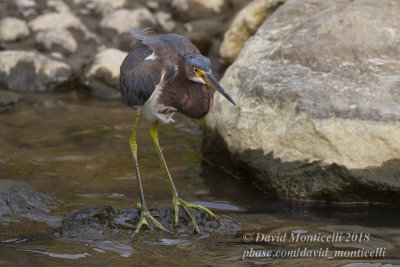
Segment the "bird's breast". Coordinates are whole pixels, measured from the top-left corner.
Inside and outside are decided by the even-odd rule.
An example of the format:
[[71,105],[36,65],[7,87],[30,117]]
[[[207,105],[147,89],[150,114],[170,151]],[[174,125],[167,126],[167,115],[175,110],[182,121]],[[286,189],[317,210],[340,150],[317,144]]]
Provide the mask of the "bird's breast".
[[177,113],[178,112],[191,118],[198,119],[204,117],[210,110],[213,104],[213,90],[206,85],[190,81],[185,78],[183,81],[175,80],[170,84],[167,84],[161,91],[158,102],[162,105],[175,108]]

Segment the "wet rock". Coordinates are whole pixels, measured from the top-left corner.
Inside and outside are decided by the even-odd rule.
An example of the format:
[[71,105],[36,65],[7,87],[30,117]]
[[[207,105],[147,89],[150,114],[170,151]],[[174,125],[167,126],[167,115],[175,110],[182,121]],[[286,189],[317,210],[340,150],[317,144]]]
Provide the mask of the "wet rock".
[[120,66],[125,57],[126,57],[127,53],[117,49],[110,48],[99,52],[96,56],[94,61],[87,72],[85,74],[83,78],[84,80],[84,84],[88,86],[91,90],[91,93],[93,96],[105,99],[120,99],[119,86],[119,80]]
[[121,8],[126,4],[126,0],[73,0],[74,4],[80,5],[85,7],[87,9],[92,11],[97,14],[105,15],[110,13],[119,8]]
[[250,36],[254,34],[262,23],[278,6],[282,4],[286,0],[276,0],[272,1],[268,0],[253,0],[246,6],[237,14],[229,28],[225,33],[223,41],[220,48],[220,55],[223,60],[227,63],[232,63],[236,58],[244,44]]
[[400,27],[400,1],[346,1],[338,2],[302,0],[286,2],[265,21],[254,36],[247,41],[234,64],[226,72],[221,83],[238,103],[235,107],[217,94],[213,108],[206,120],[211,133],[206,139],[204,148],[208,155],[215,153],[214,160],[221,161],[221,148],[225,147],[231,154],[231,160],[237,160],[236,165],[251,173],[251,178],[260,186],[285,198],[316,199],[340,201],[379,201],[398,202],[400,198],[400,98],[399,90],[400,80],[400,36],[391,31]]
[[21,101],[22,97],[20,94],[13,92],[0,90],[0,113],[2,113],[9,110],[10,109],[17,103],[20,101]]
[[[73,211],[67,215],[62,224],[62,234],[66,237],[80,239],[111,239],[130,238],[135,230],[140,218],[140,213],[137,208],[123,209],[119,210],[109,206],[91,206]],[[175,228],[173,224],[174,216],[173,210],[161,208],[159,209],[150,210],[151,215],[163,225],[166,229],[173,230],[179,233],[193,234],[196,231],[190,218],[184,211],[179,210],[179,224]],[[223,232],[227,226],[221,226],[206,212],[195,209],[190,209],[190,213],[195,217],[201,232]],[[146,225],[143,227],[142,231],[147,231]]]
[[9,42],[16,41],[25,37],[29,36],[29,29],[27,23],[23,20],[17,18],[11,17],[6,17],[0,20],[0,41],[4,41]]
[[74,53],[77,49],[78,45],[74,37],[69,31],[61,29],[58,29],[50,31],[41,31],[36,34],[34,40],[35,40],[35,44],[40,50],[44,51],[57,52],[68,55]]
[[90,33],[84,24],[82,23],[80,19],[72,14],[68,13],[61,13],[53,12],[51,13],[47,13],[37,17],[28,23],[33,32],[48,31],[63,30],[67,30],[74,34],[75,38],[81,39],[96,38],[91,32]]
[[128,32],[130,28],[136,25],[149,26],[155,25],[156,21],[153,15],[148,9],[144,8],[140,8],[132,10],[124,9],[119,9],[108,15],[99,23],[104,29],[109,30],[114,30],[119,34],[123,33]]
[[66,64],[49,58],[37,52],[17,51],[8,50],[0,52],[0,83],[3,83],[9,90],[22,91],[50,91],[61,86],[71,78],[71,68]]
[[55,217],[48,215],[51,211],[57,207],[57,202],[51,197],[35,190],[31,185],[25,183],[3,179],[0,182],[0,222],[19,222],[19,219],[26,218],[40,222],[45,222],[52,226],[57,226],[61,221],[60,217]]

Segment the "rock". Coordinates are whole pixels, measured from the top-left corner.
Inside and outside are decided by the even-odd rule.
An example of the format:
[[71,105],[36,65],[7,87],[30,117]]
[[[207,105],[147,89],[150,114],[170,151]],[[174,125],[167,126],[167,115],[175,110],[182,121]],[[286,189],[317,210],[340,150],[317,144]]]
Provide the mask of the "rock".
[[225,1],[223,0],[212,0],[208,1],[196,0],[173,0],[171,4],[180,10],[185,11],[189,11],[187,10],[191,9],[191,5],[198,5],[202,7],[213,11],[217,13],[219,13],[221,10],[223,6]]
[[28,23],[33,32],[46,31],[63,30],[67,30],[74,34],[76,38],[86,38],[84,39],[92,38],[96,37],[91,33],[88,30],[78,17],[76,17],[72,14],[68,13],[61,13],[54,12],[50,13],[47,13],[37,17]]
[[92,90],[91,92],[93,96],[105,99],[119,99],[120,95],[119,82],[120,66],[125,57],[126,57],[127,53],[117,49],[109,48],[99,52],[96,56],[94,61],[84,76],[84,83]]
[[[359,201],[400,202],[400,92],[400,36],[394,29],[400,28],[400,2],[392,0],[377,2],[370,0],[343,1],[339,2],[306,0],[289,0],[272,14],[246,43],[235,62],[227,70],[221,82],[237,103],[236,107],[217,94],[214,103],[214,107],[206,119],[210,134],[205,140],[204,151],[214,154],[213,159],[220,162],[224,158],[250,173],[253,181],[263,188],[285,198],[310,199],[341,201]],[[231,153],[230,157],[221,155],[224,147]]]
[[16,0],[16,4],[18,8],[34,8],[36,6],[36,2],[33,0]]
[[112,12],[117,9],[121,8],[126,4],[126,0],[73,0],[74,4],[81,5],[83,5],[86,9],[94,11],[97,14],[106,15]]
[[16,0],[15,2],[17,7],[20,12],[25,17],[35,16],[37,13],[36,9],[34,9],[38,6],[36,6],[36,2],[33,0]]
[[186,23],[185,25],[188,31],[185,33],[185,37],[186,37],[199,48],[200,51],[207,51],[212,44],[213,40],[217,38],[223,34],[224,30],[224,26],[221,22],[219,18],[210,18],[208,19],[204,19],[192,21],[190,23]]
[[70,54],[74,53],[77,49],[78,45],[75,39],[72,34],[68,31],[63,29],[57,29],[50,31],[41,31],[36,34],[34,40],[35,40],[35,44],[40,50],[54,52],[58,52],[64,54]]
[[224,62],[231,64],[236,58],[247,39],[256,32],[259,27],[265,20],[278,6],[282,4],[285,0],[253,0],[248,4],[237,14],[229,28],[225,33],[223,41],[220,48],[220,55]]
[[20,94],[13,92],[6,91],[0,90],[0,113],[7,111],[13,107],[16,103],[20,102],[22,98]]
[[[69,213],[64,220],[62,226],[62,235],[68,238],[89,240],[104,239],[109,240],[125,238],[130,238],[133,233],[140,218],[140,214],[137,208],[123,209],[119,210],[109,206],[89,206]],[[174,216],[174,211],[171,209],[159,208],[150,210],[151,215],[163,225],[166,229],[176,231],[180,233],[193,234],[195,230],[190,218],[184,210],[179,209],[179,223],[175,228],[173,224]],[[208,232],[221,233],[234,231],[237,227],[235,222],[223,217],[221,225],[216,221],[207,213],[202,210],[188,208],[195,218],[201,232]],[[145,225],[140,231],[148,231]],[[160,233],[165,234],[162,230]]]
[[0,20],[0,41],[4,41],[9,42],[16,41],[25,37],[29,36],[29,30],[28,26],[26,22],[20,19],[12,17],[6,17]]
[[19,51],[8,50],[6,51],[0,51],[0,82],[7,86],[8,90],[23,91],[50,91],[61,86],[71,78],[71,68],[66,64],[49,58],[39,53],[35,52]]
[[56,12],[61,13],[72,13],[70,8],[64,1],[60,0],[47,0],[47,6],[54,8]]
[[155,17],[158,23],[166,33],[171,33],[176,27],[176,23],[175,21],[171,19],[171,14],[163,11],[159,11],[155,13]]
[[152,10],[156,10],[159,9],[160,3],[156,1],[152,1],[150,0],[151,1],[146,1],[146,4],[148,8]]
[[114,30],[119,34],[123,33],[128,32],[130,28],[136,25],[149,26],[155,25],[156,21],[153,15],[148,9],[144,8],[140,8],[132,10],[124,9],[119,9],[108,15],[99,23],[105,29]]
[[56,2],[54,5],[58,5],[58,9],[64,10],[65,13],[56,13],[58,12],[47,13],[36,18],[29,23],[31,28],[35,34],[35,44],[38,49],[43,51],[63,53],[65,55],[69,55],[75,52],[78,46],[78,41],[84,40],[87,41],[93,41],[99,44],[99,40],[97,36],[89,31],[79,18],[70,13],[62,7],[62,4]]
[[50,212],[58,206],[56,201],[51,197],[35,190],[31,185],[25,183],[3,179],[0,182],[0,222],[18,222],[22,218],[27,218],[36,221],[48,223],[51,226],[58,226],[61,222],[61,218],[48,215]]
[[199,0],[173,0],[171,5],[171,9],[174,19],[183,22],[189,22],[195,20],[210,18],[219,18],[223,25],[233,14],[233,8],[234,4],[230,2],[232,1],[218,0],[205,1]]

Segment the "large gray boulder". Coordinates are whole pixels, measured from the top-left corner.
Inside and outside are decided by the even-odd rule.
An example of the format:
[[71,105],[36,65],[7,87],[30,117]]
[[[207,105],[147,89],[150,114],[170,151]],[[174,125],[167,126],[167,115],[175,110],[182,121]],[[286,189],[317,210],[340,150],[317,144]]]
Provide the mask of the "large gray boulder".
[[221,159],[221,147],[225,147],[232,155],[230,159],[250,173],[253,180],[266,190],[285,198],[333,200],[338,201],[379,201],[400,202],[400,33],[400,2],[393,0],[376,1],[370,0],[339,1],[309,0],[289,0],[275,11],[263,24],[254,36],[248,40],[233,65],[226,72],[221,83],[238,103],[234,106],[217,94],[214,106],[206,121],[210,130],[204,148],[216,160]]
[[8,90],[21,91],[51,91],[63,85],[71,79],[72,73],[70,66],[62,62],[51,59],[39,53],[35,52],[21,51],[7,50],[0,52],[0,83],[6,86]]

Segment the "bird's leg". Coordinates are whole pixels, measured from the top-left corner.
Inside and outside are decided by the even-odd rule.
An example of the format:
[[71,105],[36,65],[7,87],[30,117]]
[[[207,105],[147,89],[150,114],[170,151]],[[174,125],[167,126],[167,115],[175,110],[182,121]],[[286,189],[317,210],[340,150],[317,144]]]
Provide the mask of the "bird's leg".
[[140,193],[141,203],[138,203],[137,206],[141,213],[141,217],[135,231],[132,235],[132,237],[137,233],[144,224],[150,229],[153,230],[153,228],[150,223],[151,220],[158,228],[167,231],[158,221],[156,221],[147,208],[144,197],[143,188],[141,182],[139,169],[137,155],[137,150],[136,135],[137,129],[139,125],[141,113],[140,111],[137,111],[135,126],[131,137],[129,141],[130,148],[134,162],[139,189]]
[[199,227],[193,215],[189,212],[188,207],[198,208],[203,210],[209,214],[209,215],[218,220],[215,214],[208,209],[200,205],[194,204],[188,202],[183,200],[179,195],[177,191],[169,171],[167,166],[163,155],[159,145],[158,138],[158,126],[159,122],[157,119],[153,124],[150,133],[158,154],[162,163],[167,176],[168,176],[170,185],[172,189],[173,197],[172,201],[174,208],[174,218],[175,226],[178,222],[179,206],[182,206],[187,213],[191,219],[194,225],[197,232],[200,232]]

